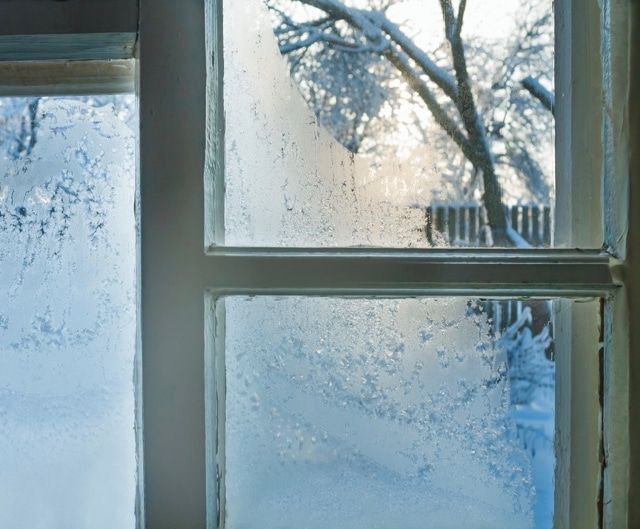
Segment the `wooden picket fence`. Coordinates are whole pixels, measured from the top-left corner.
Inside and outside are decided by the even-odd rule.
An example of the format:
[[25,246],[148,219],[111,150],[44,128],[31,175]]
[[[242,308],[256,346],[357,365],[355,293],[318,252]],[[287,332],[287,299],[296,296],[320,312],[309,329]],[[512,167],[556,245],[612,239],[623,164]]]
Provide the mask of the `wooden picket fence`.
[[[532,321],[527,325],[530,329],[534,336],[540,333],[547,326],[553,337],[553,321],[550,301],[534,299],[535,300],[510,299],[495,299],[493,300],[480,300],[479,305],[485,314],[492,333],[503,333],[517,321],[519,320],[526,307],[531,311]],[[553,351],[553,346],[551,346],[549,353]]]
[[[425,208],[426,222],[426,236],[429,243],[462,247],[469,246],[489,246],[491,241],[486,212],[483,206],[476,204],[434,204]],[[552,223],[551,207],[547,205],[531,204],[505,206],[505,212],[514,230],[518,233],[533,247],[547,247],[551,245]],[[534,333],[540,332],[542,326],[547,324],[548,314],[545,301],[501,300],[494,300],[481,303],[494,331],[502,332],[518,320],[524,308],[529,306],[534,314],[534,321],[532,325]]]
[[[483,206],[474,204],[464,205],[431,205],[426,208],[426,236],[429,243],[436,243],[440,241],[446,245],[465,246],[490,246],[490,231],[488,227],[486,211]],[[523,205],[505,206],[505,213],[510,221],[513,229],[517,232],[530,244],[535,247],[550,247],[552,230],[551,221],[551,208],[547,205]]]

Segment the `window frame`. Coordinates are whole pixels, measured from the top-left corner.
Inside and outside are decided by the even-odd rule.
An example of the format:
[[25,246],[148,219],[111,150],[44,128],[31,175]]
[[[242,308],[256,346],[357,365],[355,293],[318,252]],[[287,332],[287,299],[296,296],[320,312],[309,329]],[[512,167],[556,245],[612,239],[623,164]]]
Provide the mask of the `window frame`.
[[[561,393],[558,412],[562,429],[557,431],[562,465],[558,471],[555,528],[599,527],[634,527],[640,518],[640,460],[629,455],[640,446],[640,433],[630,417],[640,399],[640,360],[629,353],[640,346],[640,330],[636,324],[640,299],[638,248],[638,214],[640,194],[633,185],[640,180],[640,159],[630,143],[631,131],[640,132],[640,112],[637,108],[628,123],[625,103],[630,99],[627,72],[629,20],[639,29],[640,7],[629,0],[604,1],[601,21],[596,1],[557,0],[558,50],[565,50],[564,65],[570,66],[558,80],[559,100],[571,100],[566,110],[589,101],[600,108],[603,93],[605,129],[613,131],[601,145],[601,156],[587,164],[580,154],[600,139],[600,127],[585,138],[587,114],[560,114],[559,152],[569,153],[559,174],[574,174],[581,166],[588,177],[584,184],[558,193],[577,196],[583,206],[604,195],[603,209],[621,213],[608,221],[603,234],[606,250],[424,250],[233,248],[211,247],[217,236],[205,228],[208,214],[222,227],[222,209],[205,203],[205,197],[222,196],[222,179],[204,179],[203,174],[221,174],[220,155],[223,111],[216,89],[224,65],[214,43],[221,37],[221,0],[124,0],[49,2],[25,0],[0,4],[0,90],[3,95],[55,93],[77,94],[130,89],[132,71],[115,68],[111,60],[137,57],[136,86],[140,108],[139,174],[141,203],[139,324],[141,354],[137,368],[139,463],[139,527],[203,529],[216,484],[207,481],[207,458],[215,461],[214,442],[207,443],[205,431],[220,433],[206,409],[206,378],[215,379],[210,352],[216,323],[212,300],[231,293],[334,295],[453,295],[606,297],[604,364],[569,355],[558,380],[568,393]],[[571,232],[560,235],[578,246],[603,230],[592,206],[564,211]],[[559,317],[572,351],[597,340],[597,321],[585,328],[585,317],[568,309]],[[606,86],[572,83],[579,79],[593,81],[593,63],[586,60],[587,50],[601,50],[592,30],[610,27],[612,39],[603,49]],[[603,393],[602,411],[594,387],[577,383],[587,378]],[[215,527],[219,517],[209,509],[209,527]],[[605,174],[605,194],[599,192],[602,168]],[[25,60],[46,62],[40,69],[35,63],[7,64]],[[536,281],[529,282],[524,270],[532,270]],[[599,460],[602,431],[604,463]],[[588,25],[579,23],[586,8]],[[640,68],[640,52],[631,57]],[[600,480],[604,495],[598,508]]]
[[[574,257],[606,258],[607,285],[594,294],[607,299],[607,308],[616,297],[615,289],[622,284],[619,273],[623,266],[611,254],[598,249],[578,251],[576,256],[559,248],[526,252],[519,250],[366,250],[289,248],[232,248],[224,246],[224,107],[221,90],[224,73],[222,46],[223,22],[222,0],[205,1],[205,32],[207,39],[207,93],[208,103],[205,202],[207,252],[213,271],[207,297],[208,333],[215,333],[215,322],[224,327],[224,304],[218,302],[226,295],[240,294],[259,295],[436,295],[566,297],[576,299],[585,294],[559,284],[553,274],[564,268],[574,275],[590,266]],[[558,149],[557,170],[558,177],[555,244],[571,248],[596,248],[594,241],[602,241],[601,186],[604,151],[600,140],[602,79],[600,71],[600,11],[596,2],[556,1],[556,74]],[[564,335],[558,346],[568,353],[592,349],[592,355],[564,354],[557,365],[557,413],[556,436],[558,461],[554,527],[596,527],[614,512],[616,524],[622,519],[623,506],[613,509],[601,505],[606,481],[618,470],[607,466],[606,451],[601,447],[604,435],[599,396],[604,390],[601,372],[608,371],[598,356],[598,321],[590,321],[584,305],[560,301],[555,327]],[[218,402],[208,412],[208,465],[219,477],[224,475],[224,403],[224,339],[217,336],[206,343],[207,377],[215,388],[207,392],[207,403]],[[208,505],[217,505],[216,513],[208,513],[208,528],[223,527],[224,513],[224,480],[207,476]],[[612,366],[625,357],[615,353],[605,356]],[[578,290],[595,285],[592,278],[580,283]],[[598,109],[592,113],[572,111],[583,106]],[[527,272],[531,257],[541,259],[534,268]],[[615,396],[618,387],[608,389],[606,397]]]

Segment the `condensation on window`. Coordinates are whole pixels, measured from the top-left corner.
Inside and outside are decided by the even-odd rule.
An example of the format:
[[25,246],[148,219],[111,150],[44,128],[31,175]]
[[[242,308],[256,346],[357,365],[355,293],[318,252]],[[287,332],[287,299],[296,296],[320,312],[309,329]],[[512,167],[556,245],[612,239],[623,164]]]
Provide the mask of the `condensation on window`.
[[423,243],[424,213],[416,209],[399,207],[368,189],[378,183],[358,158],[334,140],[309,109],[289,76],[274,39],[268,12],[259,0],[244,2],[225,2],[224,7],[224,27],[225,172],[225,244],[230,245],[318,246],[352,245],[393,246],[416,246]]
[[344,529],[406,529],[480,527],[499,529],[552,529],[554,501],[555,356],[551,335],[551,301],[467,301],[463,299],[361,299],[241,296],[224,298],[225,328],[226,401],[224,490],[225,528],[282,529],[340,527]]
[[435,246],[550,246],[553,241],[553,213],[555,197],[554,112],[554,41],[552,0],[459,2],[428,0],[338,0],[327,3],[302,0],[248,0],[224,3],[225,211],[225,243],[229,245],[430,247]]
[[0,427],[0,526],[16,528],[135,528],[136,466],[134,363],[136,352],[136,283],[135,154],[137,114],[133,95],[65,98],[4,98],[0,100]]

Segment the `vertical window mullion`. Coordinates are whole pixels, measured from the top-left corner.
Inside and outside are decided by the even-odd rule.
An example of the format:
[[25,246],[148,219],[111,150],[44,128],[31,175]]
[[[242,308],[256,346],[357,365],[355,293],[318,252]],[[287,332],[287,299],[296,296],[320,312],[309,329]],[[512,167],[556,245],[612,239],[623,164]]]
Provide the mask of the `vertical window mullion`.
[[141,317],[143,357],[144,498],[146,527],[157,529],[202,529],[206,524],[205,371],[204,252],[204,192],[203,179],[204,157],[205,99],[204,2],[141,1],[139,56],[141,237]]

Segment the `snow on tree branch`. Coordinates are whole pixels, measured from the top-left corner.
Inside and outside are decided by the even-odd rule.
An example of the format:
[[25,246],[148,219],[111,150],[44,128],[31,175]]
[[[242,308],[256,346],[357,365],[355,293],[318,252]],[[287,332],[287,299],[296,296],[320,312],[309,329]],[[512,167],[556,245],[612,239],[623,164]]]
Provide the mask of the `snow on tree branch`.
[[[531,176],[533,182],[540,182],[542,170],[530,151],[538,145],[534,136],[548,122],[535,123],[527,104],[513,89],[516,72],[528,75],[536,71],[521,66],[548,47],[550,13],[523,3],[523,13],[533,17],[523,18],[515,45],[503,59],[503,67],[479,45],[469,45],[461,35],[467,4],[466,0],[457,1],[457,11],[452,0],[439,0],[447,46],[428,51],[421,48],[413,38],[387,15],[390,0],[368,1],[368,8],[356,7],[345,0],[265,0],[271,11],[278,14],[280,27],[276,31],[281,51],[289,56],[291,69],[304,69],[304,90],[315,99],[317,112],[350,125],[352,138],[342,144],[357,147],[361,144],[361,137],[385,98],[407,97],[393,88],[399,79],[404,80],[415,100],[422,103],[440,129],[456,145],[482,181],[483,200],[495,245],[518,246],[522,241],[515,240],[506,218],[499,167]],[[504,77],[495,82],[491,90],[506,95],[483,97],[481,56],[494,63]],[[307,20],[292,20],[288,13],[300,13],[300,5],[320,10]],[[522,84],[546,105],[541,86],[528,82]],[[518,123],[524,135],[520,137],[506,132],[512,123]],[[286,5],[299,7],[285,12],[277,6]],[[363,108],[368,100],[374,105],[371,109]],[[541,72],[548,63],[540,62]]]
[[475,154],[473,148],[468,139],[460,129],[457,123],[452,119],[438,102],[426,83],[422,80],[419,74],[410,64],[408,59],[401,53],[391,48],[387,51],[386,55],[392,64],[397,67],[409,85],[420,97],[424,102],[437,122],[455,142],[467,156],[474,158]]
[[400,47],[408,56],[412,60],[422,69],[425,74],[453,100],[458,97],[456,81],[448,72],[439,66],[422,50],[408,37],[402,32],[400,28],[381,13],[377,12],[369,15],[378,22],[380,27],[392,41]]
[[522,86],[533,96],[541,102],[544,107],[555,115],[555,97],[554,93],[545,87],[536,79],[531,76],[528,76],[521,81]]

